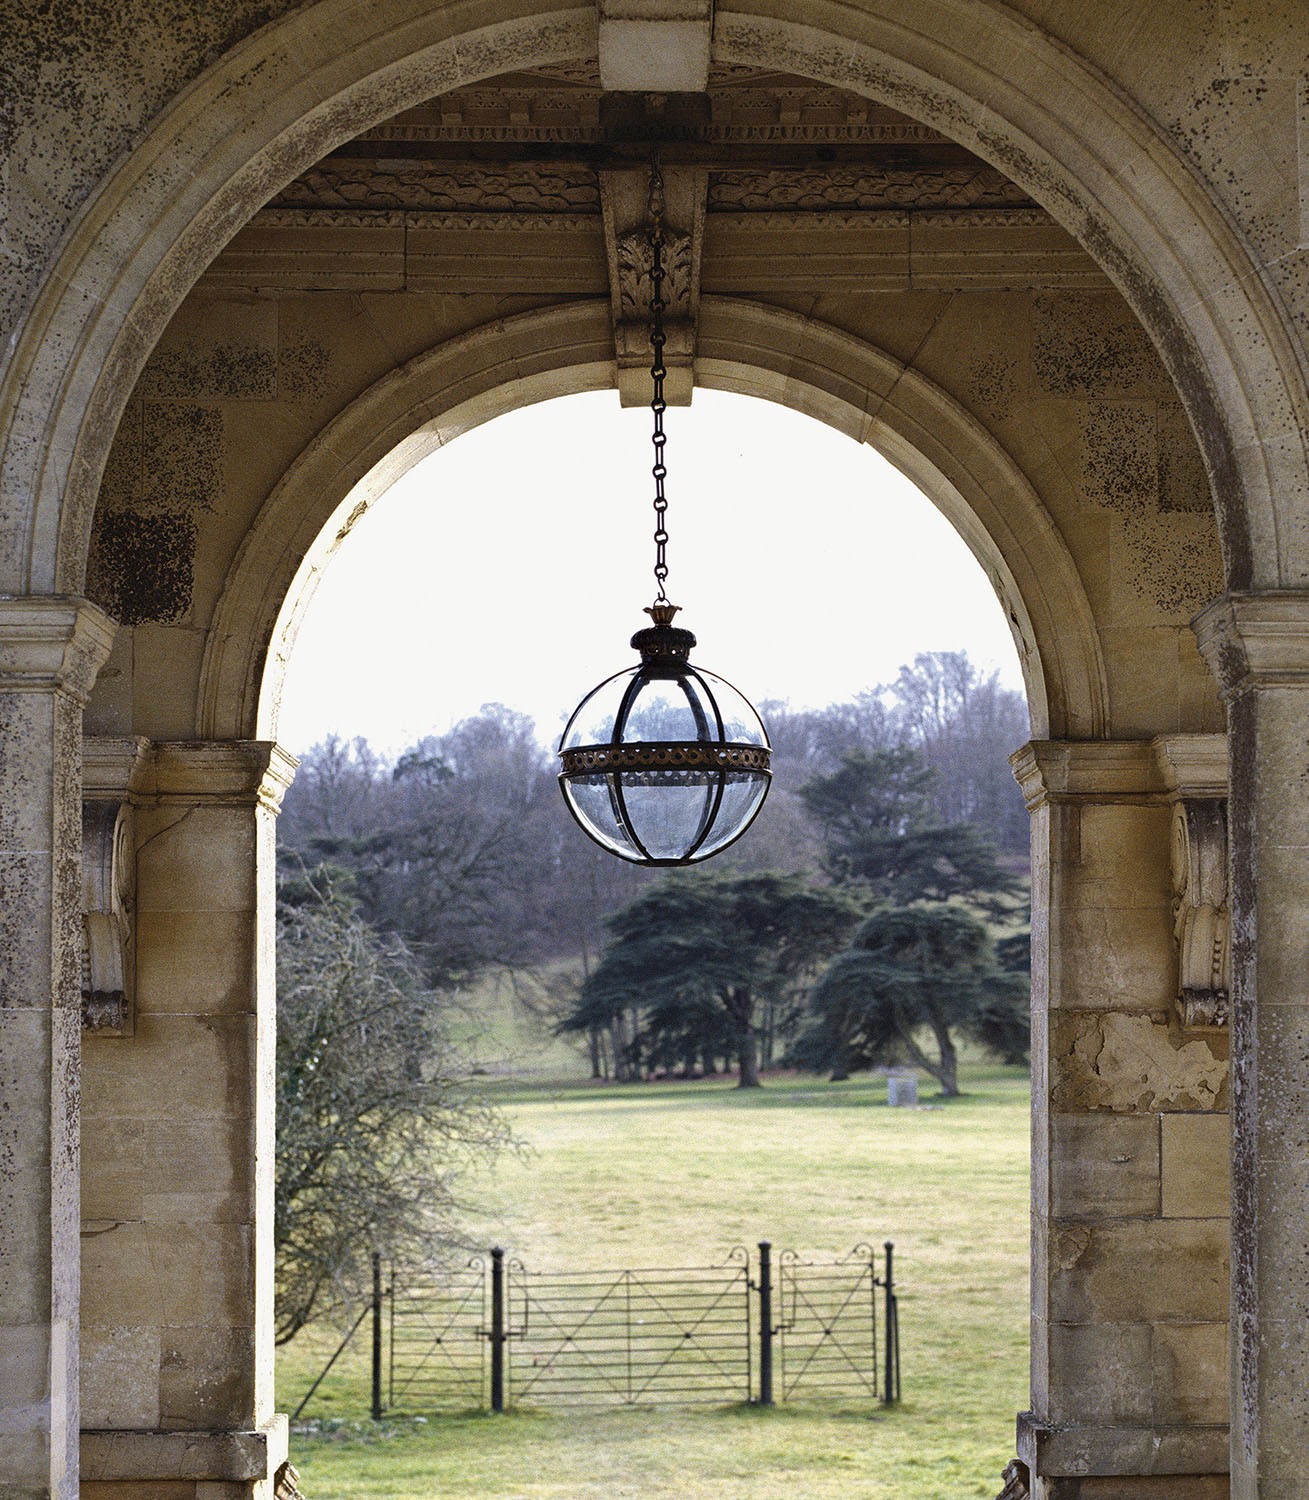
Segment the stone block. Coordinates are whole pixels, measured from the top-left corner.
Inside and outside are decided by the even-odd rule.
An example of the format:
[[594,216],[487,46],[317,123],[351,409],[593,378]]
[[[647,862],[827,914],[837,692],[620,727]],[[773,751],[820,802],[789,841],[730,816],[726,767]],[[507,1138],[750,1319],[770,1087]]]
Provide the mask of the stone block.
[[243,1483],[270,1479],[287,1455],[288,1430],[286,1417],[279,1414],[257,1428],[159,1431],[82,1429],[81,1438],[81,1470],[83,1490],[90,1483],[112,1487],[131,1484],[157,1484],[160,1476],[167,1476],[166,1483],[197,1482]]
[[1229,1116],[1224,1113],[1203,1114],[1166,1114],[1161,1119],[1161,1212],[1166,1217],[1200,1218],[1207,1217],[1227,1218],[1230,1213],[1230,1173],[1231,1141]]
[[1222,1322],[1227,1316],[1228,1286],[1228,1241],[1226,1224],[1216,1220],[1141,1220],[1115,1220],[1096,1225],[1083,1222],[1057,1223],[1051,1227],[1049,1261],[1051,1317],[1053,1321],[1126,1323],[1159,1321]]
[[[1257,1083],[1260,1106],[1260,1160],[1303,1160],[1309,1157],[1309,1036],[1309,1008],[1298,1004],[1261,1003],[1255,1023],[1258,1054]],[[1290,950],[1295,950],[1294,962],[1303,970],[1303,959],[1296,944],[1287,944],[1287,959],[1292,962]],[[1269,994],[1264,981],[1264,962],[1261,954],[1259,982],[1261,997]]]
[[1041,1421],[1031,1412],[1020,1413],[1017,1424],[1018,1454],[1032,1472],[1052,1484],[1058,1477],[1106,1479],[1147,1486],[1156,1481],[1178,1483],[1185,1477],[1226,1475],[1228,1456],[1228,1432],[1225,1424],[1166,1427],[1121,1423],[1110,1426],[1081,1423],[1058,1424]]
[[251,1222],[254,1214],[252,1163],[254,1151],[250,1121],[243,1117],[181,1120],[153,1120],[143,1123],[143,1156],[147,1186],[143,1199],[145,1218],[157,1222],[179,1219],[200,1223]]
[[[203,630],[144,622],[133,630],[132,691],[133,695],[132,724],[135,729],[157,740],[183,738],[194,733],[196,701],[207,634]],[[142,827],[138,812],[138,831]]]
[[48,1395],[50,1376],[50,1329],[48,1324],[25,1326],[6,1323],[0,1336],[0,1413],[7,1407],[23,1407],[45,1401]]
[[[81,1210],[83,1219],[132,1219],[142,1217],[143,1155],[143,1124],[136,1119],[98,1118],[84,1112],[81,1140]],[[91,1074],[104,1060],[97,1054],[115,1045],[118,1040],[88,1038],[84,1044],[83,1067],[85,1076]]]
[[85,1109],[89,1116],[171,1121],[178,1119],[249,1119],[253,1112],[252,1080],[258,1019],[251,1016],[138,1016],[135,1035],[129,1047],[116,1047],[83,1081]]
[[1052,937],[1052,1003],[1063,1009],[1095,1009],[1137,1011],[1169,1007],[1176,989],[1176,962],[1170,909],[1162,903],[1154,906],[1061,906],[1052,911],[1050,920],[1058,926]]
[[81,1500],[197,1500],[197,1486],[194,1482],[183,1480],[171,1480],[167,1478],[140,1482],[103,1482],[83,1480],[80,1486]]
[[1062,1010],[1050,1013],[1050,1065],[1053,1108],[1061,1112],[1107,1110],[1130,1113],[1223,1110],[1227,1104],[1227,1035],[1218,1032],[1197,1036],[1184,1034],[1170,1013],[1135,1014]]
[[250,1427],[254,1425],[255,1354],[253,1328],[169,1327],[163,1330],[159,1374],[159,1426],[166,1429]]
[[[286,221],[295,217],[266,211],[238,232],[205,272],[199,285],[204,289],[259,287],[284,291],[363,290],[398,292],[405,289],[405,230],[402,215],[375,214],[380,224],[334,224],[329,232],[307,225]],[[295,386],[279,379],[278,394],[283,399],[296,394]]]
[[256,908],[254,815],[250,809],[171,804],[138,810],[137,906],[140,913],[169,913],[252,912]]
[[1021,211],[1011,214],[992,212],[987,223],[977,223],[977,214],[924,210],[914,215],[911,266],[912,285],[919,288],[1004,290],[1037,287],[1080,287],[1100,289],[1104,286],[1104,273],[1068,232],[1053,223],[1036,221]]
[[1190,1423],[1227,1423],[1228,1417],[1229,1329],[1227,1323],[1174,1324],[1157,1324],[1153,1331],[1152,1374],[1154,1421],[1162,1426]]
[[138,1012],[180,1014],[247,1014],[255,1008],[256,917],[253,911],[158,911],[143,912],[138,921],[136,958]]
[[[156,1327],[126,1326],[84,1327],[80,1341],[81,1377],[81,1418],[83,1426],[113,1428],[154,1427],[159,1425],[160,1405],[160,1330]],[[149,1311],[145,1308],[137,1308],[138,1317]]]
[[1225,1473],[1208,1475],[1122,1475],[1087,1477],[1058,1477],[1038,1480],[1031,1500],[1230,1500],[1229,1476]]
[[[843,227],[805,227],[803,215],[718,212],[709,215],[705,224],[702,292],[712,295],[740,295],[753,292],[784,292],[799,287],[812,288],[816,272],[830,290],[907,292],[910,280],[910,215],[885,211],[874,214],[847,216]],[[784,217],[785,234],[764,234]]]
[[1049,1332],[1049,1418],[1052,1423],[1071,1422],[1100,1425],[1149,1423],[1152,1413],[1151,1327],[1147,1324],[1098,1323],[1081,1325],[1053,1324]]
[[406,245],[406,282],[408,290],[465,294],[519,294],[526,280],[557,295],[592,296],[608,294],[604,238],[599,217],[540,215],[534,223],[527,215],[514,220],[512,229],[498,236],[477,225],[413,226],[408,231]]
[[10,1500],[11,1495],[18,1500],[50,1500],[49,1477],[50,1469],[49,1434],[39,1430],[12,1432],[0,1430],[0,1475],[4,1475],[4,1483],[0,1485],[0,1500]]
[[83,1327],[114,1327],[132,1320],[164,1327],[193,1326],[228,1328],[254,1322],[254,1267],[253,1230],[245,1226],[197,1227],[173,1223],[157,1226],[139,1223],[91,1224],[87,1226],[83,1254]]
[[[7,850],[40,851],[48,845],[50,823],[53,815],[54,779],[36,756],[26,762],[22,756],[9,756],[2,765],[5,794],[0,800],[0,846]],[[43,694],[8,693],[0,696],[0,727],[8,740],[15,745],[39,743],[50,734],[51,705]]]
[[1160,1175],[1159,1117],[1099,1113],[1053,1116],[1050,1168],[1052,1214],[1057,1218],[1107,1218],[1154,1215],[1159,1211]]
[[1165,806],[1113,803],[1089,804],[1065,810],[1066,836],[1075,842],[1064,850],[1069,857],[1062,867],[1060,886],[1055,899],[1060,906],[1080,905],[1122,907],[1169,907],[1171,896],[1168,858],[1171,810]]
[[[0,1019],[16,1010],[48,1009],[50,992],[49,915],[52,899],[50,859],[49,853],[0,851],[0,954],[4,954],[5,966],[0,993]],[[5,1040],[0,1036],[0,1066],[3,1066]]]
[[268,400],[276,397],[277,308],[273,300],[250,295],[208,296],[203,293],[189,297],[161,335],[137,383],[137,395],[154,398]]

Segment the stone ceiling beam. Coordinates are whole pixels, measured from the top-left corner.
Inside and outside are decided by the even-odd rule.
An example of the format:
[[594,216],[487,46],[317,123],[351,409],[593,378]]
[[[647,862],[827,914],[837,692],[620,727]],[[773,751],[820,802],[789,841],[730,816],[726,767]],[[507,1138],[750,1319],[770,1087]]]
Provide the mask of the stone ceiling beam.
[[598,0],[598,43],[601,86],[606,92],[639,91],[695,93],[708,89],[713,0]]

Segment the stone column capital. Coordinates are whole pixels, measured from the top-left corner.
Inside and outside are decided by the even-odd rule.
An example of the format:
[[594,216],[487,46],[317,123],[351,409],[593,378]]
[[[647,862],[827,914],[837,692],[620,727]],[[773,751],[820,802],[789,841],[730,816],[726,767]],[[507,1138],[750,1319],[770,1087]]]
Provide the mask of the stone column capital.
[[235,740],[155,742],[150,748],[148,760],[132,787],[139,802],[153,804],[256,805],[274,813],[279,812],[282,800],[300,762],[273,741]]
[[1218,681],[1223,696],[1229,702],[1254,689],[1266,687],[1309,687],[1309,592],[1289,591],[1252,594],[1227,594],[1214,601],[1192,621],[1200,651]]
[[1010,756],[1010,764],[1030,810],[1055,802],[1125,802],[1158,801],[1167,788],[1152,741],[1127,741],[1031,741]]
[[1212,734],[1181,734],[1157,736],[1151,743],[1169,801],[1225,798],[1228,794],[1229,773],[1227,735]]
[[55,596],[21,596],[0,598],[0,692],[59,692],[84,705],[111,647],[116,625],[101,609],[82,598]]

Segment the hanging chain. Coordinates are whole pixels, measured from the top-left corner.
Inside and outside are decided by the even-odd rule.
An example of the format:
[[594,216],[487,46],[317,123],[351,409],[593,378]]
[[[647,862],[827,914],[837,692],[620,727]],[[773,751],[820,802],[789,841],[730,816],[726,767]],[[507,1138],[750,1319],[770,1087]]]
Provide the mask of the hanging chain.
[[664,188],[657,151],[652,157],[648,204],[650,222],[651,272],[651,332],[653,396],[652,400],[654,461],[652,472],[655,483],[654,505],[656,524],[653,536],[656,548],[654,574],[658,587],[655,604],[666,604],[665,582],[668,574],[666,551],[668,536],[665,524],[666,513],[664,448],[666,441],[663,424],[665,410],[664,385],[666,370],[663,354],[665,339],[663,316],[665,305],[663,298],[664,201]]

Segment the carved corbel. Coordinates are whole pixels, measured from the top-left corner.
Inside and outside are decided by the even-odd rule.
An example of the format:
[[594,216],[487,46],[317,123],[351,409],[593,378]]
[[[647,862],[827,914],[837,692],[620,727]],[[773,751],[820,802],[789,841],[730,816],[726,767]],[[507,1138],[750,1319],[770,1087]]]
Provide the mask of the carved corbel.
[[83,1028],[99,1033],[122,1036],[132,1033],[134,972],[133,930],[135,898],[134,818],[131,804],[93,801],[83,806],[83,903],[85,940],[82,991]]
[[1230,918],[1227,887],[1227,804],[1225,799],[1180,797],[1174,804],[1171,841],[1174,929],[1178,953],[1178,998],[1182,1022],[1185,1027],[1215,1028],[1227,1025],[1230,989]]
[[130,1036],[134,1029],[136,842],[132,789],[140,775],[147,746],[145,740],[89,740],[84,744],[83,858],[82,862],[84,944],[82,986],[82,1028],[100,1035]]
[[[608,253],[615,350],[620,398],[624,406],[647,405],[651,398],[651,248],[649,243],[648,172],[608,171],[601,174],[601,195]],[[687,168],[665,168],[663,172],[666,205],[664,263],[666,399],[670,405],[689,405],[692,389],[701,241],[708,187],[707,173]]]

